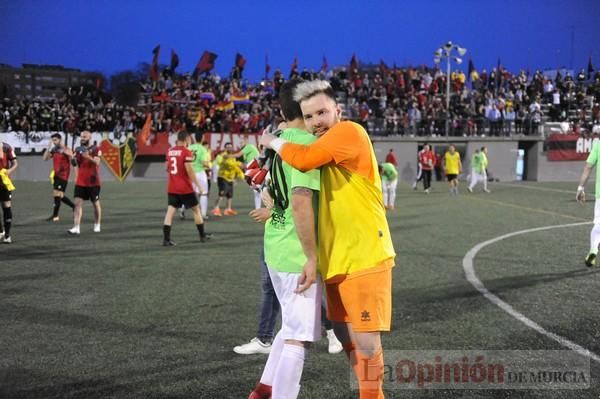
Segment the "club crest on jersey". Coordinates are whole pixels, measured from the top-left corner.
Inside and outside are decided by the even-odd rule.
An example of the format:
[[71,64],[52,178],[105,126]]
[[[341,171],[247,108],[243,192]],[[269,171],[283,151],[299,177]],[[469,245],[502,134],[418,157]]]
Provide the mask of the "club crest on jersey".
[[135,138],[134,139],[130,134],[122,145],[115,145],[109,139],[104,139],[100,144],[100,149],[102,153],[102,159],[106,165],[116,178],[121,182],[123,182],[133,167],[137,152],[137,146]]

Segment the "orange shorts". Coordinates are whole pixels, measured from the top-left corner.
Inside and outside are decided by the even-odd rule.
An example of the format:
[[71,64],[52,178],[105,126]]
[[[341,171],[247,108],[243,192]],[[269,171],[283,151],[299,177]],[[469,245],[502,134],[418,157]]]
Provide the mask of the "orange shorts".
[[382,269],[378,266],[379,270],[340,280],[330,283],[325,282],[327,298],[327,314],[330,321],[350,323],[354,331],[361,332],[390,331],[391,325],[391,316],[392,300],[391,295],[392,267],[386,267]]

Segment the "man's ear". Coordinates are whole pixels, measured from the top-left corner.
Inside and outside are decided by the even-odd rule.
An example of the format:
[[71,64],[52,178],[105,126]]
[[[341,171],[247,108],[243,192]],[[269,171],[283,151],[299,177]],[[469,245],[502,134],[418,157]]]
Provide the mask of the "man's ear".
[[336,105],[336,115],[339,120],[343,119],[342,118],[342,110],[340,106],[341,105]]

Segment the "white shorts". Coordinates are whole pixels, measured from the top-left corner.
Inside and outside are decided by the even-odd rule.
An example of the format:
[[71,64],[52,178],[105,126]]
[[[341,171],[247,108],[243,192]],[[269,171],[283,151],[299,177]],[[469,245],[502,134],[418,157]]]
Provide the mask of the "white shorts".
[[383,181],[383,189],[384,191],[391,190],[396,190],[397,186],[397,179],[395,179],[391,181]]
[[292,273],[280,272],[268,266],[269,274],[276,294],[281,306],[282,314],[282,325],[281,330],[282,338],[286,339],[311,342],[315,342],[321,340],[321,318],[322,284],[319,275],[316,283],[312,285],[309,289],[300,294],[294,292],[298,285],[298,279],[301,273]]
[[598,199],[595,201],[594,214],[594,224],[600,224],[600,199]]
[[196,193],[199,194],[202,192],[204,193],[208,193],[208,180],[207,175],[205,171],[199,171],[201,172],[196,172],[196,176],[199,182],[201,190],[198,189],[198,187],[194,187]]

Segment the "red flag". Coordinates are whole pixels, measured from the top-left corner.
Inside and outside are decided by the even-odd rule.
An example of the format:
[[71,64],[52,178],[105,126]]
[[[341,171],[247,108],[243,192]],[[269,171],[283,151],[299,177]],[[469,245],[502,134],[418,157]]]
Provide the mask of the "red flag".
[[469,59],[468,70],[468,79],[471,80],[472,80],[473,73],[477,71],[476,70],[473,63],[471,58]]
[[294,57],[294,60],[291,66],[290,73],[291,73],[298,68],[298,62],[297,57]]
[[150,70],[150,76],[153,81],[157,81],[159,77],[158,68],[158,62],[160,50],[160,45],[157,45],[153,50],[153,59]]
[[171,55],[170,68],[173,73],[179,64],[179,58],[178,56],[172,48],[171,53]]
[[386,64],[383,59],[380,59],[380,67],[383,77],[387,76],[389,69],[387,65]]
[[265,80],[268,80],[268,76],[271,69],[271,65],[270,67],[268,60],[268,56],[266,54],[265,59]]
[[219,56],[213,52],[204,51],[198,62],[195,70],[193,75],[196,76],[203,73],[211,71],[214,67],[215,60]]
[[351,70],[358,69],[358,62],[357,58],[355,54],[353,54],[353,55],[350,62],[350,68]]
[[236,55],[235,62],[235,66],[242,70],[244,69],[246,63],[246,59],[244,58],[242,54],[238,53]]
[[323,61],[322,65],[321,70],[326,71],[328,71],[328,66],[329,68],[327,59],[324,55],[323,57]]
[[152,120],[151,114],[149,113],[148,112],[146,119],[146,120],[139,134],[141,139],[143,143],[147,142],[149,136],[151,132]]

